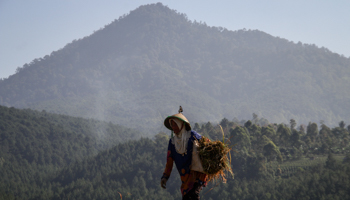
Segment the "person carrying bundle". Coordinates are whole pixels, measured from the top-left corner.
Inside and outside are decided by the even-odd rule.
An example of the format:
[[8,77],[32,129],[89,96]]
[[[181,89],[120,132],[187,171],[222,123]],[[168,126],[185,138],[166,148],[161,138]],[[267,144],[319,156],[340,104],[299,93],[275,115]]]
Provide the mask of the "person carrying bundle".
[[165,119],[164,124],[167,128],[171,130],[175,135],[172,134],[168,145],[167,160],[165,168],[163,175],[161,179],[161,187],[165,189],[166,187],[166,183],[169,178],[172,171],[174,161],[182,182],[181,187],[181,191],[183,200],[196,199],[200,199],[199,194],[203,187],[205,187],[207,183],[207,174],[197,171],[191,170],[192,164],[192,155],[195,143],[203,137],[196,132],[192,130],[190,123],[182,113],[182,109],[180,105],[179,113],[171,116],[169,116]]

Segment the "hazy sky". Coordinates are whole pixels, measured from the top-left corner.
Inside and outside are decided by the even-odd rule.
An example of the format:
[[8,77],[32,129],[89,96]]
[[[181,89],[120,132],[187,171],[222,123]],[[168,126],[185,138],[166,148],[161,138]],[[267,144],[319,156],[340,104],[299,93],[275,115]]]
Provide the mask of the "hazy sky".
[[187,15],[190,20],[202,21],[211,26],[221,26],[230,30],[247,29],[256,29],[291,41],[309,44],[314,44],[319,47],[326,47],[331,51],[349,57],[350,55],[350,0],[344,0],[253,0],[225,0],[220,1],[198,0],[160,0],[156,1],[144,0],[93,0],[0,0],[0,78],[6,78],[10,75],[14,74],[17,67],[21,67],[26,63],[30,63],[33,59],[43,57],[63,47],[74,40],[87,36],[118,18],[141,5],[160,2],[169,7]]

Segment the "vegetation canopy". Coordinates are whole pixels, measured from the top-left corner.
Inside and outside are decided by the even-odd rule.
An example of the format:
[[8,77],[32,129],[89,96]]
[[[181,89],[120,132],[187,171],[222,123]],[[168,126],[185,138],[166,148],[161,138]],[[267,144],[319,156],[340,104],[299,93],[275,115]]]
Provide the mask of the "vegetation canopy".
[[[169,178],[166,190],[161,189],[159,185],[161,174],[165,168],[167,147],[170,136],[160,131],[153,139],[145,138],[131,140],[123,136],[140,135],[136,133],[129,135],[133,130],[104,122],[28,110],[0,107],[0,199],[13,200],[24,200],[99,199],[103,200],[112,199],[161,199],[168,200],[181,199],[180,187],[181,181],[176,172]],[[214,123],[194,123],[194,130],[212,141],[214,149],[221,149],[229,140],[236,145],[232,154],[230,166],[236,177],[226,176],[226,183],[217,188],[213,180],[203,189],[202,198],[210,200],[217,199],[280,199],[284,200],[305,199],[349,199],[350,177],[350,127],[342,120],[337,127],[331,128],[322,123],[321,130],[312,122],[299,129],[293,120],[290,127],[284,124],[265,124],[266,120],[259,120],[256,115],[252,121],[223,119],[220,123],[225,134],[220,133]],[[94,131],[89,131],[89,125],[106,127],[106,135],[111,134],[107,141],[93,135]],[[264,121],[264,126],[258,125]]]

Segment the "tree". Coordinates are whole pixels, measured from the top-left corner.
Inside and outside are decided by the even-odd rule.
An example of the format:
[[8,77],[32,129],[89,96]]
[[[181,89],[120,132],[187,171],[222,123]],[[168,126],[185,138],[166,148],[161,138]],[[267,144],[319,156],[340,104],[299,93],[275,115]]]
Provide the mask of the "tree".
[[305,126],[304,125],[300,125],[299,128],[300,133],[305,134]]
[[273,125],[269,125],[265,127],[262,127],[261,133],[262,135],[266,135],[268,138],[273,139],[275,138],[276,134],[276,133],[273,127],[271,126]]
[[259,120],[258,115],[254,113],[253,112],[253,117],[252,121],[254,124],[258,124]]
[[194,128],[192,128],[196,131],[199,131],[200,129],[200,127],[198,123],[195,123]]
[[225,118],[223,118],[220,123],[220,124],[224,130],[228,125],[229,123],[229,120]]
[[319,131],[319,135],[323,137],[326,135],[331,135],[331,129],[327,126],[324,124],[321,125],[321,130]]
[[291,136],[291,132],[289,128],[283,124],[281,124],[278,126],[277,133],[280,137],[280,139],[284,145],[287,145],[290,137]]
[[344,163],[350,163],[350,152],[347,152],[343,160]]
[[244,127],[248,128],[249,127],[252,125],[252,122],[249,120],[244,123]]
[[263,155],[270,161],[274,160],[277,157],[279,161],[282,161],[282,157],[280,152],[277,146],[268,138],[264,135],[262,139],[263,139],[264,143],[263,150]]
[[321,130],[319,132],[320,137],[323,143],[323,147],[326,147],[326,143],[328,148],[328,146],[332,146],[333,145],[332,132],[330,128],[324,124],[321,125]]
[[290,139],[291,139],[291,143],[295,146],[299,146],[300,142],[300,135],[298,131],[294,129],[292,129],[292,133]]
[[344,129],[346,124],[344,123],[346,122],[343,121],[339,122],[339,127],[343,129]]
[[259,137],[261,133],[261,129],[260,126],[256,125],[258,124],[254,124],[252,125],[247,128],[250,135],[251,136],[255,136]]
[[212,124],[209,122],[208,121],[205,125],[205,129],[208,131],[211,131],[213,128]]
[[290,129],[293,130],[294,129],[296,125],[296,121],[294,119],[290,119]]
[[231,128],[230,130],[230,134],[231,140],[233,144],[237,144],[237,146],[241,148],[246,147],[244,148],[249,149],[251,145],[251,143],[250,139],[249,134],[246,128],[239,126],[238,126],[233,129]]
[[307,127],[307,136],[309,136],[312,140],[314,142],[318,134],[318,127],[316,123],[313,123],[309,122],[309,125]]
[[158,134],[154,136],[155,138],[156,143],[158,144],[167,143],[168,139],[169,141],[169,137],[166,133],[162,132],[159,132]]
[[335,159],[333,154],[331,153],[329,153],[326,161],[326,167],[330,169],[335,170],[336,168],[336,159]]

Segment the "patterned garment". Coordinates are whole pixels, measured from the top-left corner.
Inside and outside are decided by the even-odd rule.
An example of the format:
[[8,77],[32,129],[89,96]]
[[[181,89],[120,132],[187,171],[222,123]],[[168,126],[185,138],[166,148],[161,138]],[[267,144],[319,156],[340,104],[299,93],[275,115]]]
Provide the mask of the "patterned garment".
[[171,138],[169,141],[166,166],[162,177],[168,179],[170,176],[173,166],[173,162],[175,162],[176,167],[180,175],[182,183],[181,186],[181,190],[182,196],[186,195],[193,187],[195,182],[203,186],[206,186],[207,175],[203,173],[195,171],[190,170],[191,160],[192,162],[193,141],[195,138],[199,140],[202,136],[197,133],[198,132],[192,131],[191,132],[191,136],[188,142],[187,151],[185,154],[180,154],[176,152],[175,147]]

